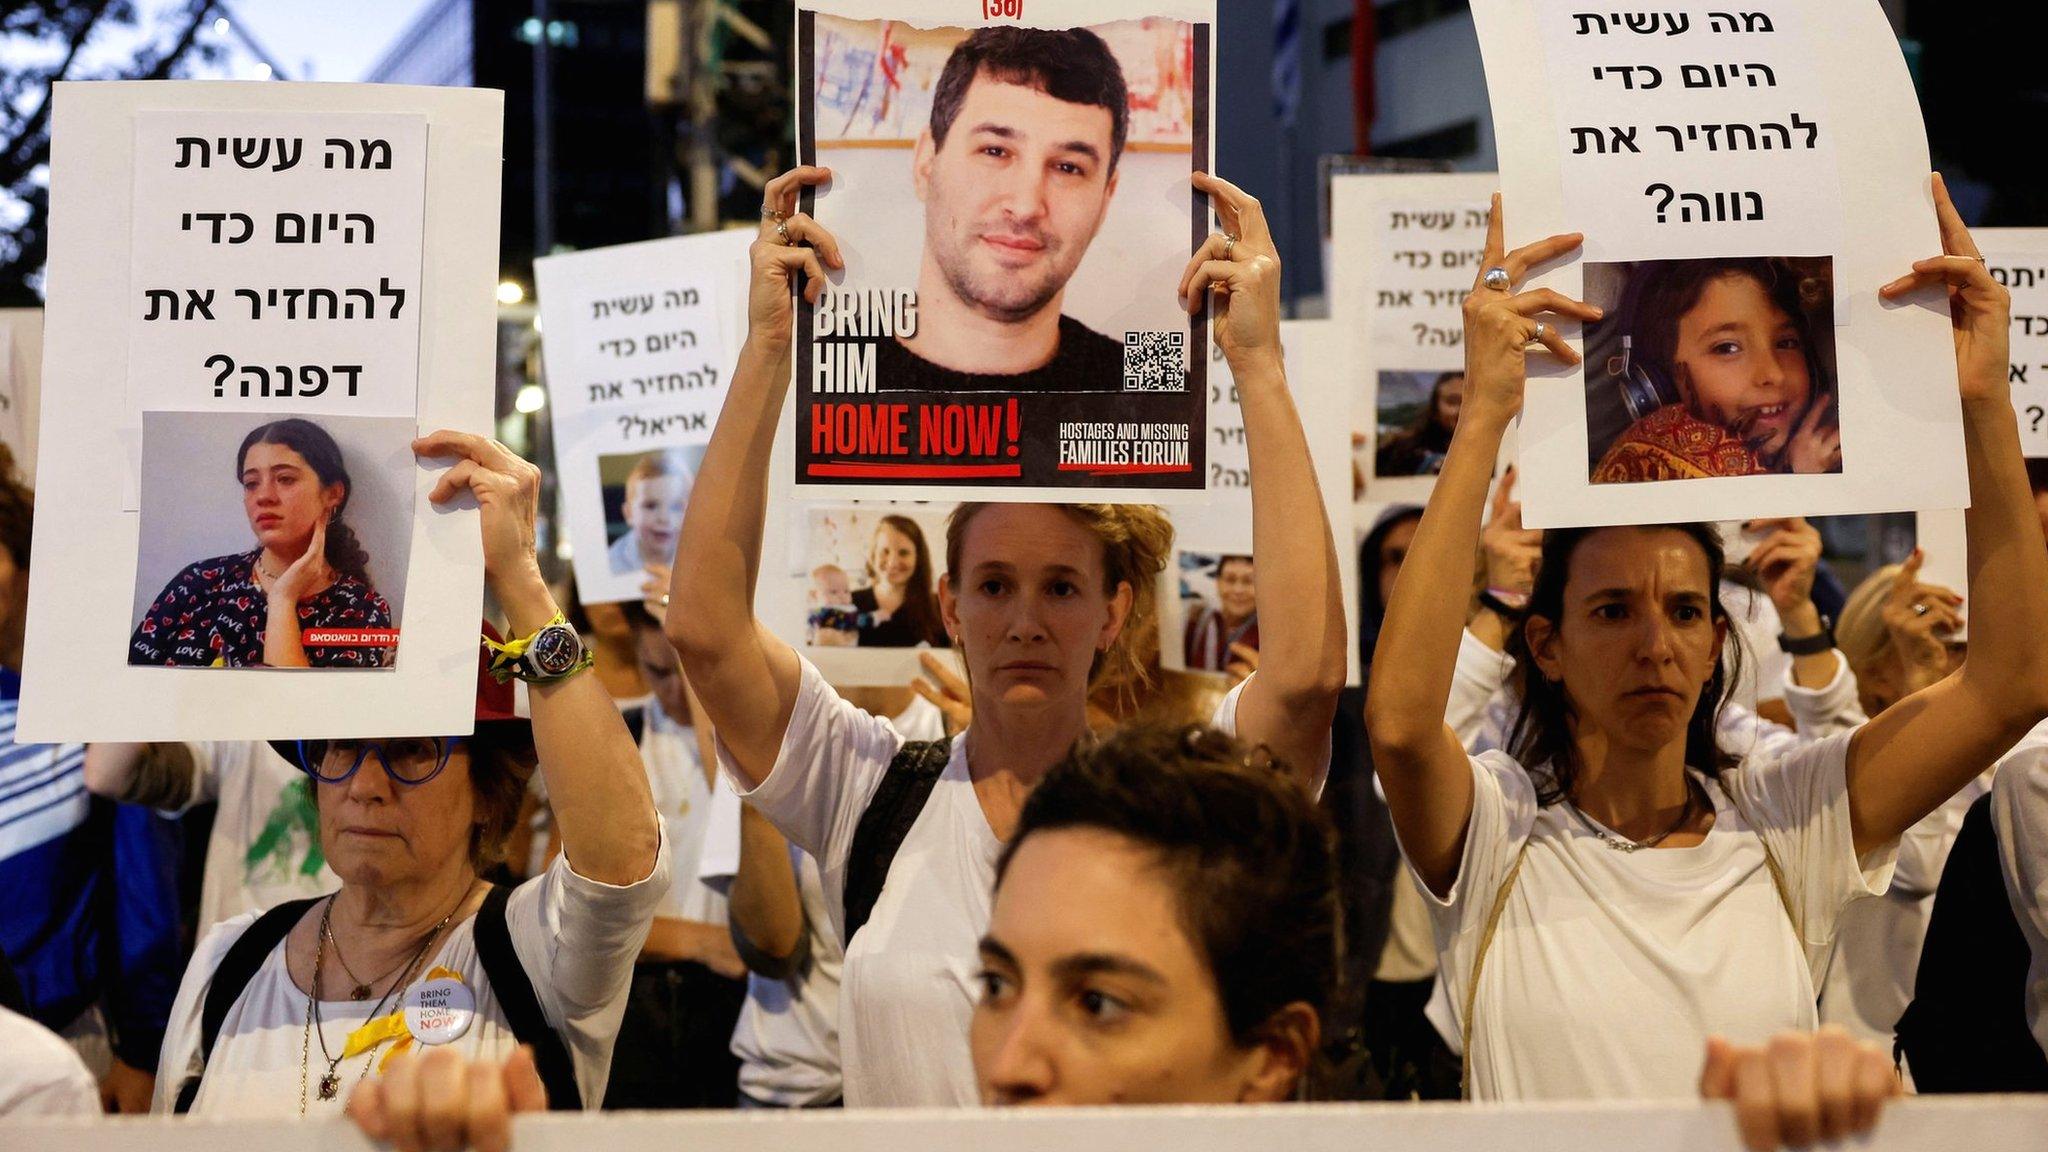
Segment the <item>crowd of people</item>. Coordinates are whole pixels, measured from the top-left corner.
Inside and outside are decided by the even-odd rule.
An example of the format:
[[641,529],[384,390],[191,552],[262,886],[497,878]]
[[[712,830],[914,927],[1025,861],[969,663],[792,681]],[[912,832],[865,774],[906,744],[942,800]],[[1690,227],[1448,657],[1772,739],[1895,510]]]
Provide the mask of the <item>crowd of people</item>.
[[[932,545],[911,520],[883,519],[869,544],[866,599],[814,572],[849,643],[949,646],[964,666],[900,691],[840,689],[756,616],[774,444],[790,380],[795,294],[815,295],[844,260],[832,235],[797,206],[832,174],[806,166],[770,181],[753,258],[745,343],[676,532],[661,527],[653,466],[629,480],[645,602],[586,606],[544,581],[534,545],[541,472],[493,440],[443,430],[413,446],[446,467],[430,499],[475,503],[496,627],[483,625],[473,734],[255,744],[32,746],[12,743],[34,497],[17,480],[0,487],[0,982],[0,1114],[95,1111],[341,1117],[405,1146],[505,1145],[512,1113],[551,1109],[1265,1102],[1462,1097],[1479,1101],[1731,1099],[1752,1148],[1865,1131],[1900,1092],[2048,1086],[2048,468],[2023,460],[2005,372],[2009,306],[1937,180],[1943,249],[1882,291],[1948,286],[1969,468],[1967,645],[1961,596],[1919,580],[1920,555],[1842,594],[1804,520],[1529,531],[1494,462],[1536,356],[1575,361],[1558,322],[1600,320],[1601,309],[1520,281],[1579,246],[1565,235],[1506,251],[1500,203],[1465,318],[1453,421],[1417,429],[1441,467],[1427,506],[1389,509],[1358,551],[1363,618],[1346,622],[1337,553],[1280,352],[1280,262],[1258,201],[1213,175],[1192,178],[1220,220],[1177,286],[1187,309],[1207,307],[1241,399],[1252,466],[1253,554],[1216,561],[1223,610],[1185,638],[1218,665],[1255,629],[1254,650],[1219,700],[1165,688],[1154,589],[1173,553],[1171,523],[1149,505],[964,503]],[[225,662],[306,664],[306,653],[263,629],[352,580],[342,513],[349,487],[312,441],[276,425],[243,446],[249,497],[261,548],[224,561],[248,636]],[[1772,460],[1826,436],[1804,396]],[[1769,286],[1726,276],[1677,293],[1692,300]],[[1993,1062],[1954,1034],[1959,1022],[2019,1054]],[[1367,687],[1344,689],[1354,641]],[[212,802],[209,831],[179,817]]]

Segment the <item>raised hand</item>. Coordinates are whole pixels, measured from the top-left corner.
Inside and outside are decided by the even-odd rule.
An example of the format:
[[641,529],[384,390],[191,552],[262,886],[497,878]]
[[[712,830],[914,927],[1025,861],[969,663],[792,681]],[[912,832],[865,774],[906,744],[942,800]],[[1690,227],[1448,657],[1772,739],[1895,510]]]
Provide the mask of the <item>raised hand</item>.
[[1543,531],[1524,529],[1522,521],[1522,505],[1513,496],[1517,478],[1516,469],[1510,467],[1496,488],[1487,522],[1480,535],[1484,559],[1484,575],[1488,589],[1526,596],[1532,592],[1541,555]]
[[948,665],[946,661],[933,652],[921,652],[918,659],[925,675],[914,678],[910,686],[914,692],[939,708],[945,719],[948,730],[954,732],[965,731],[972,718],[971,695],[966,681]]
[[363,1079],[347,1102],[346,1113],[369,1139],[390,1143],[402,1152],[472,1148],[479,1152],[508,1152],[512,1115],[546,1110],[545,1093],[530,1049],[523,1045],[502,1062],[486,1059],[470,1060],[453,1047],[433,1046],[422,1055],[394,1056],[379,1078]]
[[[1578,249],[1584,237],[1577,233],[1556,235],[1505,253],[1501,198],[1495,194],[1490,212],[1489,229],[1480,273],[1463,306],[1469,405],[1474,399],[1514,412],[1520,409],[1526,377],[1526,357],[1532,345],[1539,345],[1569,365],[1578,363],[1581,357],[1564,339],[1555,325],[1540,317],[1558,316],[1587,321],[1598,320],[1604,313],[1598,307],[1574,300],[1548,288],[1514,292],[1529,270]],[[1485,272],[1496,268],[1506,271],[1507,286],[1488,286]]]
[[2001,399],[2008,396],[2010,293],[1990,275],[1983,258],[1951,200],[1940,174],[1932,176],[1932,189],[1944,254],[1914,263],[1912,272],[1880,288],[1880,295],[1892,300],[1936,283],[1947,284],[1960,388],[1963,399]]
[[1227,181],[1203,172],[1192,175],[1193,187],[1209,196],[1224,231],[1210,236],[1193,255],[1177,288],[1183,305],[1191,314],[1199,309],[1206,294],[1211,297],[1215,338],[1235,372],[1241,374],[1249,358],[1271,356],[1276,362],[1281,354],[1279,330],[1281,268],[1279,256],[1259,201]]
[[801,166],[772,179],[765,188],[760,233],[750,250],[752,271],[748,305],[749,335],[787,346],[793,339],[794,312],[791,297],[799,282],[807,302],[814,303],[828,284],[825,268],[844,269],[844,262],[837,240],[813,218],[797,210],[801,189],[828,183],[833,176],[829,168]]
[[1770,529],[1770,533],[1756,547],[1744,563],[1756,575],[1781,616],[1786,617],[1809,602],[1823,548],[1820,533],[1807,521],[1797,518],[1753,521],[1745,525],[1746,529]]
[[1785,471],[1796,474],[1819,474],[1832,472],[1840,467],[1842,459],[1841,437],[1836,405],[1831,398],[1828,402],[1814,404],[1802,420],[1785,447],[1782,462]]
[[1902,674],[1899,690],[1903,696],[1945,678],[1951,669],[1946,639],[1959,631],[1963,624],[1961,610],[1963,598],[1947,588],[1919,582],[1918,576],[1924,561],[1924,553],[1917,548],[1896,574],[1880,613],[1889,638],[1899,658]]

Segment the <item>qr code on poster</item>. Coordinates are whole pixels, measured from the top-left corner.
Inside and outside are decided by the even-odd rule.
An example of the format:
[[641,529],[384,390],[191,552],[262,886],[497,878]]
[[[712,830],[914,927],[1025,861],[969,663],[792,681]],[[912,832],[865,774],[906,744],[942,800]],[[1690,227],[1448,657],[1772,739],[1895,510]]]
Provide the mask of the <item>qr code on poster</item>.
[[1180,331],[1152,332],[1125,332],[1123,390],[1127,392],[1185,392],[1186,385],[1185,333]]

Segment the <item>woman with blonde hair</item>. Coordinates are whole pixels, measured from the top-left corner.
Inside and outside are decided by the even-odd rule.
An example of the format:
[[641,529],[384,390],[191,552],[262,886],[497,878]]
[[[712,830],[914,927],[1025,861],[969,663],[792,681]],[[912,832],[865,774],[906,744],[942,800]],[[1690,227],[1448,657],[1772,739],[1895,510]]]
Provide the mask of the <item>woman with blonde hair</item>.
[[[846,951],[840,1025],[848,1105],[971,1105],[979,1099],[967,1037],[996,861],[1032,788],[1085,731],[1090,687],[1139,663],[1126,641],[1170,553],[1171,528],[1156,509],[1141,506],[966,503],[950,518],[938,608],[947,634],[966,664],[973,724],[953,742],[912,743],[838,697],[809,663],[752,618],[772,446],[790,369],[794,290],[821,291],[826,266],[841,267],[837,241],[796,207],[800,188],[828,181],[825,169],[801,168],[770,182],[754,264],[749,335],[702,469],[681,547],[692,563],[675,567],[668,630],[720,739],[720,756],[750,802],[819,863]],[[1179,292],[1191,311],[1212,299],[1215,327],[1242,394],[1254,469],[1255,544],[1265,566],[1260,597],[1289,607],[1265,628],[1262,670],[1218,707],[1217,726],[1321,775],[1336,696],[1345,675],[1345,638],[1334,551],[1321,508],[1316,481],[1280,361],[1278,261],[1258,203],[1222,180],[1193,177],[1235,237],[1211,236],[1184,273]]]

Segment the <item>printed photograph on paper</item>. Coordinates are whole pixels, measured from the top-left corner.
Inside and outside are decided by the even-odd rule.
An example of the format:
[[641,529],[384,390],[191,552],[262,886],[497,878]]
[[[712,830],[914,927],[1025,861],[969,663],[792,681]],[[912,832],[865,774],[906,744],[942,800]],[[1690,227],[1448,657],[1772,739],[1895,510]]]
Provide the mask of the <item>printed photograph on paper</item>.
[[793,576],[803,584],[807,645],[819,648],[945,648],[949,644],[939,610],[938,585],[944,574],[945,523],[950,506],[911,504],[872,504],[811,508],[802,520]]
[[706,446],[664,448],[642,453],[606,454],[597,458],[601,499],[605,514],[607,568],[614,576],[641,573],[650,565],[670,566],[674,559],[685,511]]
[[1586,328],[1586,414],[1591,482],[1602,484],[1778,474],[1839,473],[1843,458],[1834,337],[1833,259],[1825,257],[1732,257],[1586,264],[1586,300],[1605,309],[1607,319]]
[[1376,373],[1376,429],[1373,451],[1373,475],[1380,477],[1436,476],[1441,470],[1461,411],[1465,386],[1464,372],[1457,370],[1425,371],[1382,370]]
[[1179,595],[1182,604],[1184,669],[1191,671],[1223,672],[1243,657],[1232,650],[1240,645],[1256,652],[1259,645],[1254,560],[1249,554],[1225,554],[1182,551],[1177,556]]
[[415,421],[405,417],[292,416],[272,413],[146,412],[143,421],[141,520],[128,664],[142,666],[221,668],[389,668],[395,666],[413,524]]
[[797,481],[805,484],[944,483],[1041,487],[1203,488],[1206,316],[1190,317],[1176,297],[1180,274],[1209,227],[1188,180],[1208,167],[1209,25],[1147,17],[1072,29],[918,27],[900,20],[856,20],[807,11],[799,14],[802,158],[834,172],[828,190],[805,194],[803,206],[841,241],[848,269],[798,323]]

